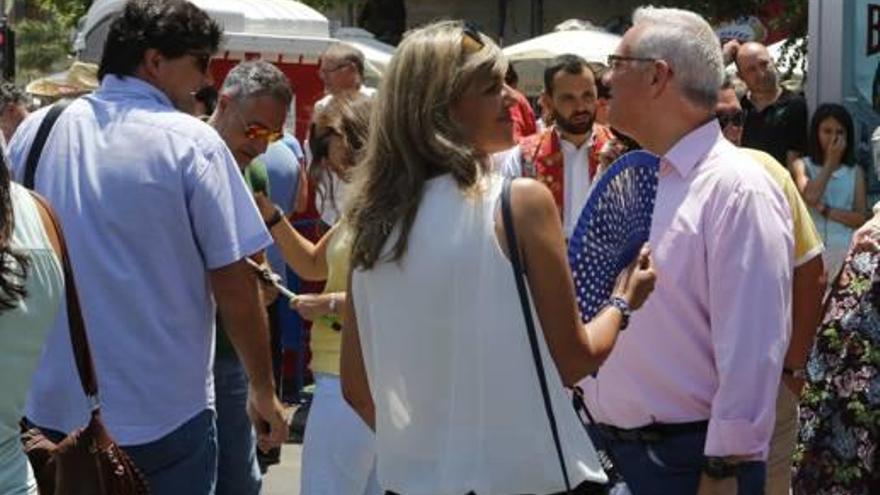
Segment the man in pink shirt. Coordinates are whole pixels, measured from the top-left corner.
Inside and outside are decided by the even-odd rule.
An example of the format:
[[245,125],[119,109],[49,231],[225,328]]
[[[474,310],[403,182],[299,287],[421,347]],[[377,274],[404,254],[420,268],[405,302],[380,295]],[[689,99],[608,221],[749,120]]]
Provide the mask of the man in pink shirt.
[[724,139],[714,114],[717,92],[724,76],[720,46],[708,22],[689,11],[648,7],[636,10],[633,24],[610,59],[610,123],[662,158],[650,243],[659,275],[653,296],[636,314],[597,376],[582,382],[589,408],[600,426],[595,432],[606,439],[633,494],[763,493],[768,446],[773,428],[776,400],[790,328],[793,243],[791,215],[784,196],[760,166]]

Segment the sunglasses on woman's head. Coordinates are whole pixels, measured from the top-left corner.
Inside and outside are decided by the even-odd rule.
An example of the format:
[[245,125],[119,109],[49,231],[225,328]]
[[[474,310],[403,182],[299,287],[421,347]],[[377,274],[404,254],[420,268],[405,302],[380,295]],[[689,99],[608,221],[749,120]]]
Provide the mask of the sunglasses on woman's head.
[[475,53],[482,49],[485,45],[482,39],[479,31],[476,25],[470,21],[466,21],[463,26],[462,30],[463,32],[462,45],[465,51],[469,53]]

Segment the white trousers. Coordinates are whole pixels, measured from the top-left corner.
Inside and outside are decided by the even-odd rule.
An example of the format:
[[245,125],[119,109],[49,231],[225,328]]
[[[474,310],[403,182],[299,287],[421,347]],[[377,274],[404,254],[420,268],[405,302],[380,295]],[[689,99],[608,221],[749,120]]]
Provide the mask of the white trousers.
[[375,435],[342,397],[339,376],[325,374],[315,374],[316,386],[306,425],[302,458],[301,485],[301,495],[380,495],[384,493],[378,485],[375,467]]

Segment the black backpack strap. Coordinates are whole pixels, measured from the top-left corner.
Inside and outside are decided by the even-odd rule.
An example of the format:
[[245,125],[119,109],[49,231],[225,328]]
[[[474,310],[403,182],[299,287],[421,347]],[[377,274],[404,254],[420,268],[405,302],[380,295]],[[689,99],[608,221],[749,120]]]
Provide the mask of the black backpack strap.
[[53,105],[51,109],[46,114],[38,129],[37,133],[31,145],[30,150],[27,156],[24,180],[23,185],[27,188],[33,190],[37,166],[49,135],[60,114],[75,100],[71,99],[62,99]]
[[532,353],[537,373],[546,412],[550,426],[567,493],[571,493],[571,487],[560,439],[556,420],[551,401],[537,335],[527,291],[525,284],[524,270],[519,255],[519,249],[512,217],[510,193],[512,179],[505,177],[501,197],[502,215],[511,263],[513,270]]

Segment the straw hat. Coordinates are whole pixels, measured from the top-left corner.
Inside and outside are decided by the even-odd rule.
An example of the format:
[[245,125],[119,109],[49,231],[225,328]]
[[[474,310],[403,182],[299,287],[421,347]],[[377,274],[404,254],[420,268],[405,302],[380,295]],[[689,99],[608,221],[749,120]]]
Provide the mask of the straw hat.
[[81,95],[95,90],[98,86],[97,73],[98,69],[97,65],[76,60],[68,70],[32,81],[26,86],[25,91],[30,94],[37,97],[58,98]]

